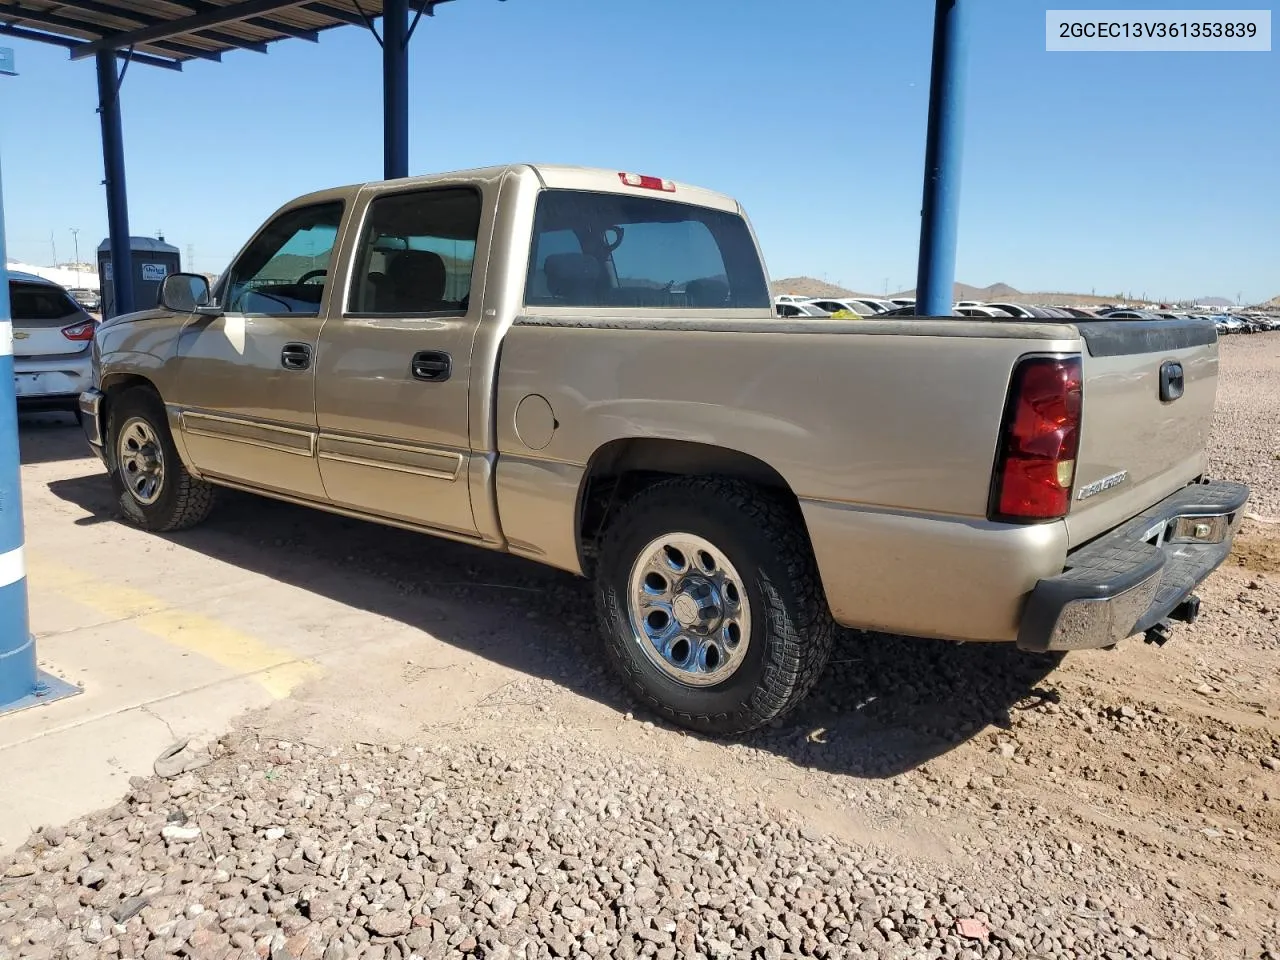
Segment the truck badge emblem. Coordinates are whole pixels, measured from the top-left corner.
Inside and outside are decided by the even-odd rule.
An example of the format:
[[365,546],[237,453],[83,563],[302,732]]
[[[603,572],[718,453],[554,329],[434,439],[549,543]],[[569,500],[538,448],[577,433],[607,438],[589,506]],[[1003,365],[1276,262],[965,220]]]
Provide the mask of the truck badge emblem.
[[1084,500],[1117,486],[1127,480],[1127,471],[1120,471],[1081,487],[1077,493],[1077,500]]

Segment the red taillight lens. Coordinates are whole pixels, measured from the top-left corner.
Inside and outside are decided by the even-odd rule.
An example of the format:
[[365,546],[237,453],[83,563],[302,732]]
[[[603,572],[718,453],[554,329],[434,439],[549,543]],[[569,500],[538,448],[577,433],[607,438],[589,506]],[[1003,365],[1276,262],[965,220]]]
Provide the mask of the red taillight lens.
[[1015,369],[1005,418],[993,500],[994,518],[1008,520],[1047,520],[1062,518],[1068,513],[1079,445],[1082,387],[1082,369],[1080,357],[1024,359]]
[[83,322],[62,328],[61,332],[68,340],[81,342],[86,341],[92,341],[94,334],[95,324],[92,320]]

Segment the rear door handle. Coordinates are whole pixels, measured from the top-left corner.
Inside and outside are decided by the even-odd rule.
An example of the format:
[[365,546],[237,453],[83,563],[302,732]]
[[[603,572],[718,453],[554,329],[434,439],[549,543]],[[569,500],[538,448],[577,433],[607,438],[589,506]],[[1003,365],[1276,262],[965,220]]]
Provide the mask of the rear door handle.
[[1177,361],[1165,361],[1160,368],[1160,398],[1162,402],[1171,402],[1183,396],[1185,389],[1184,371],[1181,363]]
[[411,367],[412,376],[416,379],[429,382],[441,382],[446,381],[450,378],[452,370],[451,358],[448,353],[439,351],[420,351],[413,356]]
[[281,364],[285,369],[294,370],[306,370],[310,366],[312,353],[310,345],[303,343],[288,343],[283,347],[281,355]]

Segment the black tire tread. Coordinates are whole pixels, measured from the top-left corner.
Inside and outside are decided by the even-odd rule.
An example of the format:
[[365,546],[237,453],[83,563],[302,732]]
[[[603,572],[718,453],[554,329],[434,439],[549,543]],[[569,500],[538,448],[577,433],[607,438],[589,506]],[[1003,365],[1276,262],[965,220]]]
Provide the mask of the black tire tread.
[[[653,511],[660,515],[670,504],[711,499],[727,505],[766,537],[785,569],[785,583],[771,585],[771,595],[765,596],[767,618],[779,643],[768,644],[769,662],[762,682],[736,713],[715,715],[682,713],[659,701],[645,686],[621,646],[627,642],[614,627],[611,600],[601,580],[597,586],[597,607],[601,630],[611,648],[611,660],[632,693],[654,711],[682,725],[718,735],[737,735],[756,729],[784,716],[805,698],[819,680],[829,660],[837,629],[828,605],[804,523],[795,503],[773,492],[736,479],[710,476],[676,477],[648,486],[619,509],[630,516]],[[607,527],[601,546],[601,556],[613,556],[624,527],[616,519]]]
[[216,504],[217,490],[213,485],[205,481],[198,480],[190,475],[184,465],[180,465],[180,479],[171,518],[163,528],[165,532],[187,529],[203,522],[210,515]]
[[[110,424],[109,447],[111,451],[113,478],[115,473],[114,454],[116,429],[131,413],[147,415],[168,446],[165,483],[173,486],[170,501],[161,512],[145,510],[135,503],[135,509],[123,511],[133,521],[151,532],[175,532],[193,527],[204,521],[216,506],[217,488],[212,484],[192,476],[176,451],[162,400],[153,389],[146,387],[132,387],[113,397],[109,411]],[[121,497],[130,497],[116,478],[117,485],[121,487]]]

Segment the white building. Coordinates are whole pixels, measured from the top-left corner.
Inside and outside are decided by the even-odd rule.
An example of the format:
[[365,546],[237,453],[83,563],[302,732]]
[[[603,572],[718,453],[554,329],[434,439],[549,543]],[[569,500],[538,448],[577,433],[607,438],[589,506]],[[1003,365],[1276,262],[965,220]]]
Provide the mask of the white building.
[[77,270],[65,267],[55,267],[41,266],[12,261],[7,261],[7,269],[36,275],[49,280],[67,288],[82,288],[100,292],[100,282],[96,270]]

